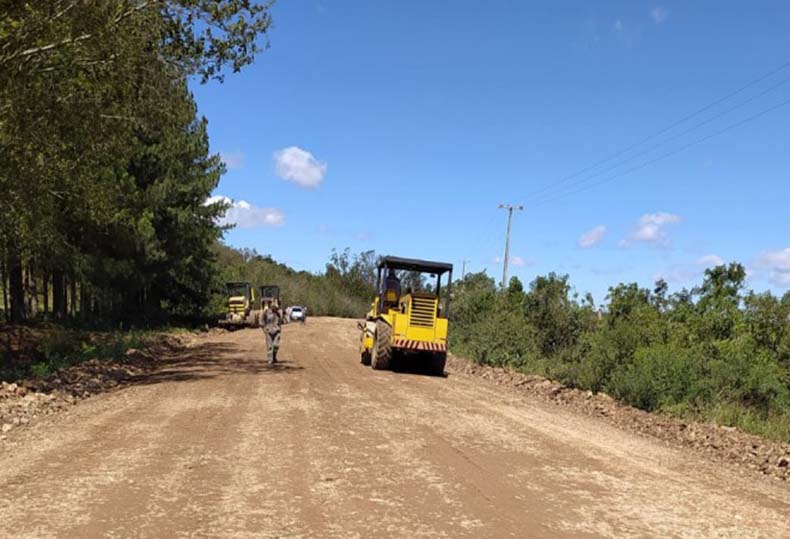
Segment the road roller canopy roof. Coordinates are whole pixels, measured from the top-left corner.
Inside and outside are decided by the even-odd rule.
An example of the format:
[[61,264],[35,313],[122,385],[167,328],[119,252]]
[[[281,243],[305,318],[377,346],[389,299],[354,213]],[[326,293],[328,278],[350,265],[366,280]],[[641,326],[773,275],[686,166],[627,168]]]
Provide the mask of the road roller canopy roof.
[[235,295],[245,295],[249,291],[251,286],[249,282],[226,282],[225,285],[228,293]]
[[412,259],[389,256],[385,256],[379,259],[378,267],[382,268],[430,273],[440,275],[453,269],[453,265],[449,263],[436,262],[416,259]]

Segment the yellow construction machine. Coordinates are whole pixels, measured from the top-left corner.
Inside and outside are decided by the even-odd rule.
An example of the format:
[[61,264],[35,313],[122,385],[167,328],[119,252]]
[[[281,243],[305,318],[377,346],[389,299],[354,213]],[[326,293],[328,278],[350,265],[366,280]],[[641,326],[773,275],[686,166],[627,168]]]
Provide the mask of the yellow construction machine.
[[224,318],[219,321],[219,324],[230,328],[243,327],[253,327],[258,325],[260,313],[259,305],[256,301],[255,290],[249,282],[228,282],[226,285],[227,306]]
[[[418,361],[434,374],[442,375],[445,367],[448,340],[448,318],[453,265],[446,263],[387,256],[380,259],[377,266],[377,294],[364,322],[359,324],[361,332],[360,346],[361,362],[377,370],[390,368],[394,357],[408,357]],[[426,274],[435,281],[435,285],[425,281]],[[442,280],[446,273],[446,288],[442,291]]]
[[277,301],[279,304],[279,287],[276,285],[264,285],[259,287],[260,303],[262,304],[267,301]]

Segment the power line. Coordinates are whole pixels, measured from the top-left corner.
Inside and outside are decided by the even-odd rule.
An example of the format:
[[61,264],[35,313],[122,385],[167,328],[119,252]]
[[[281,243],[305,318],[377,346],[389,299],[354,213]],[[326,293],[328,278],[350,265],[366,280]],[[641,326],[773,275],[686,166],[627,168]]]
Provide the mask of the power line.
[[[485,244],[490,244],[493,242],[493,238],[495,234],[493,230],[493,225],[497,215],[496,213],[492,212],[489,217],[484,226],[479,228],[480,234],[478,236],[476,241],[472,242],[468,250],[469,255],[471,255],[479,252],[481,247]],[[487,229],[489,233],[485,233]]]
[[787,99],[742,120],[729,125],[724,128],[696,140],[690,143],[626,170],[620,173],[583,186],[580,189],[567,191],[543,199],[535,204],[537,207],[553,201],[588,190],[640,169],[677,154],[689,148],[704,142],[741,126],[789,104],[790,104],[790,99]]
[[649,141],[658,137],[691,119],[720,104],[763,81],[790,67],[790,61],[787,61],[769,72],[764,74],[720,98],[700,108],[656,132],[625,148],[574,173],[562,178],[557,182],[545,185],[530,193],[525,197],[530,199],[560,186],[577,177],[625,154]]
[[[596,182],[586,183],[592,179],[624,165],[686,135],[739,108],[754,101],[781,86],[788,83],[790,79],[783,80],[733,106],[710,117],[681,132],[662,141],[605,169],[573,182],[570,181],[641,146],[647,142],[659,137],[675,128],[790,67],[790,61],[787,61],[776,68],[758,77],[720,98],[698,109],[643,139],[552,184],[545,185],[530,194],[536,198],[534,205],[540,206],[590,189],[641,169],[736,128],[789,104],[790,100],[784,101],[728,126],[654,158]],[[483,242],[490,244],[495,234],[492,232],[481,237],[481,241],[475,242],[472,252],[476,252]],[[479,230],[485,230],[492,223],[494,214],[487,225]],[[506,242],[506,251],[509,251],[509,233]],[[503,273],[503,287],[507,270],[505,266]]]
[[[763,91],[743,101],[700,122],[683,131],[676,134],[635,154],[624,160],[590,175],[568,183],[566,187],[570,187],[583,184],[591,179],[621,167],[666,145],[677,140],[718,119],[748,104],[778,88],[790,82],[790,79],[785,79]],[[546,192],[544,196],[537,196],[533,198],[533,202],[538,202],[542,198],[547,197],[551,197],[557,193]]]

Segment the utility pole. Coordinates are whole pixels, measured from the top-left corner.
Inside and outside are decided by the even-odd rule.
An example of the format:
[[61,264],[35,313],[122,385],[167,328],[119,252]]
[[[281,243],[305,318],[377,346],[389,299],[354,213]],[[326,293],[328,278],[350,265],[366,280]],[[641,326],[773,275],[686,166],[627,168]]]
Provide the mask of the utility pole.
[[508,285],[507,280],[507,276],[509,256],[509,248],[513,211],[516,210],[521,211],[525,208],[521,205],[510,205],[500,204],[499,209],[506,209],[508,212],[508,219],[506,239],[505,250],[503,264],[503,268],[502,289],[506,290]]
[[462,276],[461,280],[463,281],[465,277],[466,269],[466,263],[471,261],[469,260],[464,259],[463,261],[462,259]]

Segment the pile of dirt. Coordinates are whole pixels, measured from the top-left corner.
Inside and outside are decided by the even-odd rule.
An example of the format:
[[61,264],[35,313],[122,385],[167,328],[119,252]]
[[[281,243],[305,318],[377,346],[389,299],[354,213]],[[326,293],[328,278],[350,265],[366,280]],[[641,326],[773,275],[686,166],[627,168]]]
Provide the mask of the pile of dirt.
[[27,366],[36,361],[40,354],[40,345],[51,333],[50,329],[42,327],[30,327],[6,324],[0,324],[0,364],[5,368],[11,368]]
[[540,376],[523,374],[508,369],[479,365],[464,359],[448,356],[447,371],[485,379],[495,384],[514,388],[551,403],[564,406],[586,415],[600,417],[619,427],[700,452],[712,460],[737,464],[778,480],[790,481],[790,443],[775,442],[728,427],[710,423],[690,422],[660,414],[650,413],[618,402],[608,395],[570,388]]
[[207,327],[201,331],[209,335],[218,335],[227,333],[233,330],[229,328],[220,326],[214,326],[212,327]]
[[15,428],[27,425],[39,417],[61,411],[88,397],[134,383],[141,376],[156,368],[159,359],[183,347],[190,338],[186,336],[160,335],[153,339],[144,350],[129,349],[122,358],[110,360],[93,359],[59,370],[44,378],[20,380],[14,383],[0,382],[0,439],[4,439],[6,434]]

